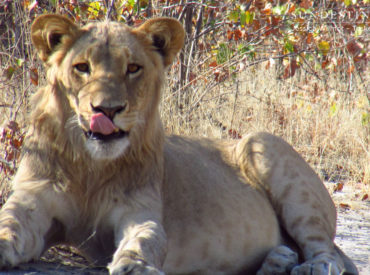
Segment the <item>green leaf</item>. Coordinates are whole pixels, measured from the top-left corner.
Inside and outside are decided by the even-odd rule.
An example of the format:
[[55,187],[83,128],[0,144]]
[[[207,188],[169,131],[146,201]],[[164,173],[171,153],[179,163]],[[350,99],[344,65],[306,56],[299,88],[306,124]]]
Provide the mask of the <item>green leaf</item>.
[[230,48],[224,43],[220,43],[218,48],[216,57],[217,63],[218,64],[222,64],[228,61],[230,58],[232,54],[232,52]]
[[127,1],[128,7],[133,8],[135,5],[135,0],[129,0]]
[[56,1],[58,0],[49,0],[49,2],[54,8],[56,5]]
[[248,46],[242,45],[244,44],[239,44],[237,49],[239,54],[243,54],[247,52],[248,50]]
[[305,9],[301,7],[297,7],[293,13],[298,16],[302,14],[305,14],[306,13],[306,9]]
[[287,39],[285,42],[284,48],[290,53],[293,53],[294,51],[294,47],[293,43],[289,40]]
[[245,12],[246,18],[246,22],[247,24],[251,24],[253,22],[255,14],[254,12],[247,11]]
[[235,23],[238,21],[239,17],[239,12],[235,10],[231,11],[230,11],[228,15],[229,20],[233,21]]
[[245,54],[249,55],[249,57],[254,58],[256,53],[255,52],[255,48],[253,46],[249,45],[248,46],[241,44],[239,44],[237,49],[238,53],[242,55]]
[[255,57],[256,53],[255,48],[251,45],[246,45],[248,46],[241,44],[240,44],[237,49],[239,54],[244,55],[242,54],[248,55],[252,60]]
[[[240,15],[240,22],[241,26],[245,26],[246,22],[246,18],[247,18],[246,12],[241,12]],[[249,12],[248,10],[247,12]]]
[[23,65],[25,61],[26,60],[20,58],[16,60],[16,62],[19,67],[23,66]]
[[287,5],[277,5],[277,6],[272,8],[273,13],[277,15],[285,15],[287,11]]

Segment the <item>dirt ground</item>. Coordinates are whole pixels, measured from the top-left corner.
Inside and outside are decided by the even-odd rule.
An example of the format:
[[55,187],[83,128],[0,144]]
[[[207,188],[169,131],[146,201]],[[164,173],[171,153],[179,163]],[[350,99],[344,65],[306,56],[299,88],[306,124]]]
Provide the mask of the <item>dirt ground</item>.
[[[370,200],[368,199],[362,200],[367,193],[369,195],[370,187],[366,188],[362,186],[350,185],[344,185],[343,190],[338,192],[333,192],[332,196],[336,204],[338,212],[337,227],[337,233],[335,241],[338,246],[353,260],[359,271],[360,275],[370,275]],[[333,188],[332,184],[326,184],[329,190]]]

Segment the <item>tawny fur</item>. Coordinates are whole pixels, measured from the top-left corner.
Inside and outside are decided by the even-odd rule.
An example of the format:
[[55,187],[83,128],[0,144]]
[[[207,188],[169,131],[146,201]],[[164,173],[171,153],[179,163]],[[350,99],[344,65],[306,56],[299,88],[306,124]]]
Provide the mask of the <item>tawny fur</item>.
[[[38,18],[32,26],[32,40],[47,70],[47,84],[33,96],[30,124],[19,169],[13,183],[13,193],[0,212],[0,266],[13,266],[38,258],[51,245],[65,243],[77,246],[94,264],[107,265],[111,274],[249,274],[253,274],[262,266],[258,274],[276,273],[278,269],[291,274],[337,274],[345,269],[356,275],[356,269],[350,261],[334,244],[336,211],[329,195],[319,178],[293,148],[279,138],[266,133],[251,134],[238,142],[190,138],[164,135],[158,109],[165,69],[171,64],[183,44],[184,30],[177,20],[166,18],[151,19],[136,29],[117,23],[107,22],[93,23],[80,28],[62,16],[46,15]],[[124,137],[110,141],[98,141],[88,138],[91,117],[94,113],[118,106],[123,107],[111,119],[115,126],[126,133]],[[138,65],[138,71],[128,72],[129,65]],[[303,263],[298,265],[296,252],[300,254]],[[269,256],[263,264],[264,257],[272,250]]]

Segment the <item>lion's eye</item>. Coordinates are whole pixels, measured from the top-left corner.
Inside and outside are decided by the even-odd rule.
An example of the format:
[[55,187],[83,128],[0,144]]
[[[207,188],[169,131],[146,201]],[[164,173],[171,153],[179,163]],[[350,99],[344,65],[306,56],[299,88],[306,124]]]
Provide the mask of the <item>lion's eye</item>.
[[78,71],[84,73],[89,73],[90,71],[89,65],[86,63],[79,63],[75,65],[74,64],[74,68]]
[[127,67],[127,74],[133,74],[139,72],[142,67],[136,64],[129,64]]

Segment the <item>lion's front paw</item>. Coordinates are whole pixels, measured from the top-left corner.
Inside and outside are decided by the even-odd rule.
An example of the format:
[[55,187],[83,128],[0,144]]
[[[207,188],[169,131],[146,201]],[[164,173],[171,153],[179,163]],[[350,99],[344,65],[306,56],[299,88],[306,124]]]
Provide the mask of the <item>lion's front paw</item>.
[[15,249],[11,244],[11,243],[6,240],[1,240],[0,238],[0,269],[10,267],[16,265],[19,261],[19,256]]
[[163,275],[165,274],[156,268],[148,265],[143,262],[144,261],[139,260],[135,260],[128,258],[124,258],[126,259],[122,259],[117,263],[113,264],[108,267],[109,269],[109,273],[112,275],[121,275],[125,274],[136,275]]
[[6,255],[1,255],[0,253],[0,270],[6,268],[8,268],[12,266],[11,262],[7,259]]
[[19,244],[20,236],[15,232],[6,227],[2,227],[1,229],[0,227],[0,269],[17,265],[21,262],[21,255],[19,252],[20,249],[16,246]]
[[335,275],[346,274],[345,271],[343,264],[339,259],[339,261],[334,259],[330,256],[326,256],[324,253],[323,255],[303,263],[301,265],[297,266],[292,270],[291,275]]
[[282,245],[274,248],[275,249],[271,250],[265,259],[261,268],[257,273],[257,275],[266,275],[270,274],[281,275],[289,274],[293,267],[298,264],[298,254],[296,253],[286,246]]

